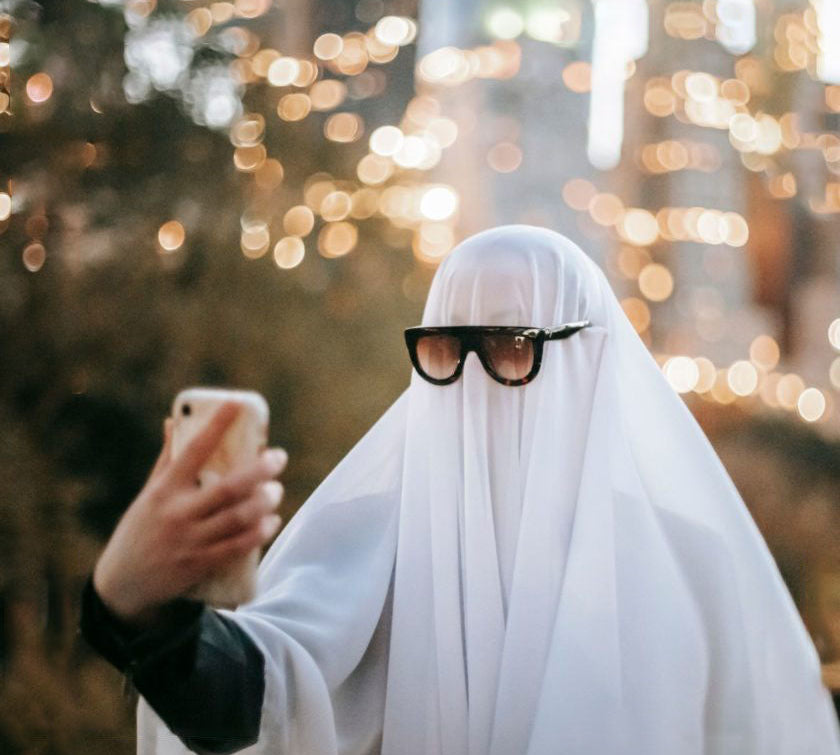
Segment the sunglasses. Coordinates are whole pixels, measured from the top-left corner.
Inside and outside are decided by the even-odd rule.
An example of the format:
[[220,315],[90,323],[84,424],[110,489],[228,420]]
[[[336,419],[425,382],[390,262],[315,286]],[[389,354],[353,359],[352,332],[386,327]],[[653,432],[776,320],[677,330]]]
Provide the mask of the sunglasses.
[[556,328],[543,328],[508,326],[467,326],[413,327],[405,330],[405,339],[412,365],[421,377],[434,385],[446,385],[458,380],[468,353],[474,350],[485,370],[495,381],[507,386],[522,386],[533,380],[539,371],[542,359],[543,346],[546,341],[562,340],[592,325],[588,320],[563,325]]

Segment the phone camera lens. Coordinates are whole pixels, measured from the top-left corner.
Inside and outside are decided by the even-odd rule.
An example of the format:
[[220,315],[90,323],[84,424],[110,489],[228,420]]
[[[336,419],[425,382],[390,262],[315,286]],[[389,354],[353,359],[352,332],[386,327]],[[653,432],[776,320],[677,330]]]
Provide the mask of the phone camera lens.
[[184,404],[182,407],[182,414],[185,416],[189,416],[191,413],[191,406],[188,404]]

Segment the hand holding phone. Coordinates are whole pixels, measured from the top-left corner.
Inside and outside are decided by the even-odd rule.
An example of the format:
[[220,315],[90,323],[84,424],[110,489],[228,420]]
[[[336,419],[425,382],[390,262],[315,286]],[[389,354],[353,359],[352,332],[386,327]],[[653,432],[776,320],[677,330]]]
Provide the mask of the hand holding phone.
[[[177,459],[172,457],[174,419],[167,419],[164,446],[147,482],[121,518],[99,558],[93,573],[94,587],[106,605],[119,619],[138,627],[154,625],[168,601],[190,594],[202,594],[207,583],[229,570],[229,566],[260,550],[278,531],[281,518],[275,513],[282,497],[282,488],[277,478],[286,465],[287,454],[279,447],[261,452],[256,460],[213,483],[213,455],[224,445],[226,433],[240,417],[242,405],[225,401],[199,429],[182,428],[192,439],[181,445]],[[224,606],[248,599],[248,589],[219,594],[211,588],[207,598]],[[205,488],[198,483],[204,476]]]

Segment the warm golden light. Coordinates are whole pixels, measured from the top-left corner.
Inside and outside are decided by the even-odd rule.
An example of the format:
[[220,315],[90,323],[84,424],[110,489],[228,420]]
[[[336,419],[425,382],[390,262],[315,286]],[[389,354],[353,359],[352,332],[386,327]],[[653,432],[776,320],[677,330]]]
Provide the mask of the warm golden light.
[[562,192],[563,199],[571,208],[579,211],[583,211],[587,210],[593,198],[597,193],[596,187],[588,180],[579,178],[575,178],[565,182]]
[[781,199],[787,199],[795,196],[797,192],[797,184],[795,176],[791,171],[783,174],[772,177],[769,183],[769,191],[774,198]]
[[343,191],[333,191],[325,196],[321,202],[319,211],[324,220],[329,221],[337,221],[345,219],[350,213],[352,203],[349,194]]
[[273,254],[276,265],[282,269],[290,269],[296,267],[303,261],[305,254],[305,249],[304,244],[301,239],[296,236],[288,236],[279,240],[275,245]]
[[263,144],[258,144],[248,147],[239,147],[235,149],[233,157],[234,164],[237,170],[244,172],[255,172],[263,165],[266,159],[266,150]]
[[399,51],[399,46],[387,44],[381,41],[375,34],[375,28],[368,31],[365,37],[365,44],[367,53],[370,61],[375,63],[382,64],[389,62],[395,58]]
[[383,183],[390,178],[394,171],[394,164],[390,159],[374,154],[368,154],[360,160],[357,166],[357,175],[362,183],[373,185],[378,185]]
[[452,145],[456,141],[458,134],[458,126],[454,121],[448,118],[443,117],[437,118],[430,121],[427,126],[427,131],[438,143],[441,148],[446,148]]
[[234,16],[235,10],[233,3],[227,2],[215,2],[210,5],[210,10],[214,24],[223,24],[230,20]]
[[721,85],[721,96],[722,96],[737,105],[746,105],[750,98],[750,89],[744,82],[738,79],[727,79]]
[[516,170],[521,164],[523,155],[520,147],[513,143],[509,142],[499,142],[490,149],[487,155],[487,161],[490,167],[497,172],[502,173],[510,173]]
[[750,360],[757,366],[767,371],[774,369],[779,362],[780,354],[780,350],[776,341],[768,335],[760,335],[753,340],[750,346]]
[[244,228],[241,234],[240,243],[241,250],[246,257],[250,259],[257,259],[261,257],[268,251],[270,244],[270,234],[267,225],[263,222],[255,222]]
[[700,376],[699,367],[692,358],[687,356],[676,356],[667,360],[663,368],[665,376],[672,388],[679,393],[687,393],[695,389]]
[[829,378],[831,383],[834,388],[840,391],[840,357],[836,357],[832,362],[829,369]]
[[318,37],[313,46],[314,55],[318,58],[325,61],[333,60],[341,54],[344,45],[342,37],[334,33],[326,33]]
[[422,197],[420,204],[420,211],[425,218],[438,221],[447,219],[455,213],[458,207],[458,196],[452,188],[447,186],[438,186],[426,190]]
[[345,100],[347,93],[347,88],[344,83],[335,79],[326,79],[314,83],[310,89],[309,94],[312,108],[319,111],[329,110],[339,106]]
[[566,86],[572,91],[578,93],[584,93],[590,91],[591,87],[591,64],[584,61],[576,61],[566,66],[563,71],[562,78]]
[[775,408],[779,408],[778,393],[778,386],[782,376],[779,372],[770,372],[760,381],[759,390],[759,394],[763,402],[768,406]]
[[171,220],[160,226],[158,233],[158,242],[162,251],[167,252],[174,252],[182,246],[185,240],[185,230],[182,224],[176,220]]
[[355,76],[362,73],[367,66],[369,59],[367,49],[366,38],[363,34],[356,32],[351,32],[343,36],[343,48],[340,54],[333,62],[339,72],[347,76]]
[[722,215],[724,241],[728,246],[737,247],[741,247],[745,245],[749,239],[749,228],[745,219],[737,213],[731,212],[727,212]]
[[658,239],[659,231],[657,220],[648,210],[633,208],[626,211],[621,218],[618,229],[622,237],[631,244],[638,246],[647,246],[654,243]]
[[717,372],[714,363],[706,357],[696,357],[694,361],[698,369],[698,378],[694,387],[695,392],[700,393],[706,393],[711,390],[715,382]]
[[645,248],[632,246],[623,245],[619,251],[616,259],[619,272],[625,277],[630,280],[637,280],[642,269],[652,261],[649,251]]
[[307,235],[313,230],[315,219],[314,214],[308,206],[304,205],[298,205],[289,209],[285,214],[283,220],[283,227],[286,233],[292,236],[302,237]]
[[712,101],[717,97],[718,91],[718,84],[716,78],[706,73],[699,72],[689,74],[685,79],[684,85],[687,96],[699,102],[708,102]]
[[7,220],[11,216],[12,204],[11,196],[5,192],[0,192],[0,222]]
[[250,19],[259,17],[268,11],[272,3],[272,0],[235,0],[235,11],[237,16]]
[[279,57],[269,65],[266,76],[269,84],[276,87],[290,86],[299,73],[299,63],[295,58],[287,57]]
[[213,17],[208,8],[196,8],[188,13],[185,19],[186,23],[192,32],[197,37],[204,36],[211,28],[213,24]]
[[796,374],[791,373],[780,378],[777,385],[776,394],[776,398],[780,406],[790,410],[794,409],[797,405],[800,396],[805,389],[804,381]]
[[346,221],[327,223],[321,230],[318,237],[318,248],[320,253],[327,258],[342,256],[353,250],[358,240],[358,232],[356,226]]
[[309,86],[315,82],[319,73],[319,69],[317,65],[311,61],[307,60],[298,60],[298,73],[292,81],[292,85],[296,87],[304,87]]
[[733,392],[738,396],[747,396],[752,394],[758,386],[758,372],[753,364],[745,360],[739,360],[732,364],[728,371],[727,378],[729,386]]
[[621,300],[622,309],[637,333],[642,333],[646,331],[650,325],[651,317],[650,310],[647,304],[643,300],[636,297],[629,297]]
[[665,6],[664,25],[665,30],[668,35],[679,39],[690,40],[699,39],[709,33],[712,28],[712,21],[705,16],[701,5],[693,2],[670,2]]
[[666,117],[672,115],[675,111],[677,104],[677,99],[669,84],[666,79],[654,85],[649,84],[646,88],[643,100],[645,108],[653,115],[659,117]]
[[282,183],[284,176],[284,170],[282,164],[277,160],[273,158],[268,158],[256,171],[254,175],[256,184],[262,189],[269,190],[275,188]]
[[378,40],[384,44],[401,46],[408,44],[414,40],[416,33],[416,26],[412,19],[405,17],[389,16],[385,16],[378,21],[375,27],[375,35]]
[[417,168],[427,160],[430,151],[428,142],[419,136],[413,135],[409,135],[404,138],[399,150],[393,156],[394,162],[401,167],[408,168]]
[[828,329],[828,339],[830,343],[835,349],[840,350],[840,317],[831,322]]
[[718,369],[716,373],[714,382],[709,392],[712,398],[716,401],[722,404],[729,404],[735,401],[737,396],[731,389],[728,379],[728,371],[724,369]]
[[840,112],[840,85],[833,85],[825,87],[825,99],[828,109],[833,112]]
[[394,126],[387,125],[375,129],[371,135],[369,142],[370,150],[374,153],[381,156],[392,156],[401,149],[404,139],[404,134],[400,129]]
[[254,146],[262,141],[264,135],[265,123],[263,116],[257,113],[249,113],[236,120],[231,127],[230,134],[230,139],[232,144],[237,147],[247,147]]
[[513,39],[520,35],[524,30],[525,24],[524,20],[517,10],[507,7],[500,7],[493,10],[487,19],[486,25],[490,34],[499,39]]
[[28,79],[26,85],[26,92],[28,97],[33,103],[40,104],[47,101],[51,96],[53,92],[53,83],[51,77],[44,72],[35,74]]
[[798,412],[803,419],[808,422],[817,422],[823,415],[826,408],[826,399],[823,393],[817,388],[812,387],[804,390],[799,396],[797,403],[797,408]]
[[657,302],[667,299],[672,294],[674,283],[673,278],[669,270],[663,265],[656,263],[651,263],[643,268],[639,276],[639,287],[642,293],[647,299]]
[[276,50],[271,48],[264,48],[256,53],[251,60],[251,67],[254,74],[260,77],[266,77],[270,66],[272,62],[280,57],[280,53]]
[[280,100],[277,107],[277,112],[281,119],[288,121],[298,121],[303,119],[309,114],[312,107],[312,102],[309,96],[303,93],[291,93],[283,96]]
[[600,225],[607,226],[615,225],[624,210],[624,206],[620,198],[614,194],[606,193],[597,193],[590,200],[588,207],[589,213],[593,220]]
[[379,195],[375,189],[369,188],[363,188],[354,192],[351,196],[351,217],[355,219],[364,219],[372,217],[378,209]]
[[22,255],[22,260],[26,269],[31,272],[38,272],[42,267],[46,258],[46,248],[39,242],[34,242],[27,245],[24,249]]
[[324,128],[324,133],[327,139],[341,143],[349,143],[355,141],[360,138],[364,130],[364,123],[358,114],[345,112],[334,114],[329,117],[325,123]]

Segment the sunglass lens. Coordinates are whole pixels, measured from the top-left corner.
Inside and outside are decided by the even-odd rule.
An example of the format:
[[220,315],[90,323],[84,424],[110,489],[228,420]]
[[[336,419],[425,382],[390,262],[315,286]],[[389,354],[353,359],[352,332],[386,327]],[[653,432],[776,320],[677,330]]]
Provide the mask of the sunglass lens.
[[526,377],[531,371],[534,364],[534,341],[526,336],[507,334],[484,335],[483,342],[484,353],[493,371],[500,377],[506,380],[520,380]]
[[455,336],[440,334],[424,336],[418,339],[416,349],[418,362],[423,372],[429,377],[436,380],[442,380],[451,377],[457,369],[460,357],[460,340]]

